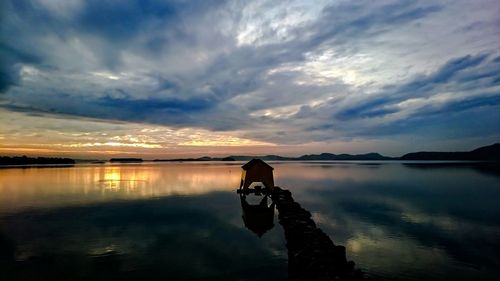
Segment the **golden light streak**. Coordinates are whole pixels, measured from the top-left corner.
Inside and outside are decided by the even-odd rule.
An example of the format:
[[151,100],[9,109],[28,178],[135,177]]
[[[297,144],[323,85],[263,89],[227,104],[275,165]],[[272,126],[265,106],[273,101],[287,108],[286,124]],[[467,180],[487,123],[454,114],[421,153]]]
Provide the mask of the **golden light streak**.
[[62,147],[97,147],[101,146],[122,147],[131,147],[150,148],[162,148],[162,146],[158,144],[138,143],[129,143],[111,142],[107,142],[103,143],[99,142],[96,142],[92,143],[75,143],[67,145],[65,145],[61,144]]
[[[277,146],[272,143],[245,138],[246,131],[219,132],[198,128],[173,128],[165,126],[148,126],[144,124],[130,123],[113,123],[97,122],[93,120],[80,120],[72,119],[64,121],[53,116],[39,116],[35,117],[13,112],[4,111],[0,109],[0,114],[8,116],[7,122],[0,129],[0,153],[11,155],[17,155],[22,154],[34,156],[49,155],[55,156],[60,155],[81,157],[86,158],[85,154],[117,154],[156,155],[161,154],[167,157],[173,154],[178,154],[180,150],[189,154],[199,148],[211,148],[222,153],[231,153],[225,148],[230,147],[232,152],[239,147],[256,147]],[[54,126],[54,124],[62,124],[63,121],[65,126]],[[207,154],[211,151],[199,153]]]
[[183,146],[274,146],[275,144],[257,141],[235,137],[227,136],[214,136],[210,139],[211,138],[207,139],[202,136],[196,135],[189,136],[190,140],[183,142],[178,143],[178,145]]
[[13,147],[1,148],[0,146],[0,152],[4,153],[15,152],[56,152],[57,150],[50,149],[44,148],[33,148],[17,147]]

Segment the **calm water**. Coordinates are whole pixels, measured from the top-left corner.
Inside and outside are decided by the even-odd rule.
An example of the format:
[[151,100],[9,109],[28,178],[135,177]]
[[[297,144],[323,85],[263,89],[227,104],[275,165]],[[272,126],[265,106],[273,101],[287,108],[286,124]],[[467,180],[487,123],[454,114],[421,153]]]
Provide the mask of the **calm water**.
[[[235,192],[240,180],[240,163],[176,163],[146,164],[134,165],[105,165],[52,168],[18,168],[0,169],[0,271],[4,280],[284,280],[287,276],[287,252],[283,232],[276,218],[274,227],[260,238],[244,227],[239,197]],[[370,279],[393,280],[500,280],[500,168],[496,166],[386,163],[323,163],[271,163],[275,168],[275,184],[292,191],[294,198],[313,214],[313,218],[335,243],[346,246],[348,259],[353,260]]]

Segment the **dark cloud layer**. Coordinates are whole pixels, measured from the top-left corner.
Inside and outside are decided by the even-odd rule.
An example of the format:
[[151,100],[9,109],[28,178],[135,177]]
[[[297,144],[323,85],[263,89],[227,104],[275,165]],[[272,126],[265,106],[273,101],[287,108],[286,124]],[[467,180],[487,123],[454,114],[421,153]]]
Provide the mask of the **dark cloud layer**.
[[[381,116],[393,113],[397,111],[395,108],[390,108],[390,106],[405,100],[419,98],[426,98],[440,93],[446,91],[471,91],[477,89],[483,90],[495,87],[500,76],[500,64],[495,60],[490,60],[486,61],[488,55],[478,55],[476,56],[467,56],[451,60],[441,67],[435,72],[429,75],[418,77],[407,83],[400,85],[387,86],[380,94],[375,97],[365,99],[355,104],[351,107],[347,107],[340,110],[336,117],[342,120],[352,118]],[[492,93],[493,97],[485,97],[481,95],[476,97],[470,97],[457,101],[452,101],[448,104],[443,105],[443,112],[450,111],[461,108],[452,106],[454,105],[466,104],[473,105],[475,100],[495,100],[499,97]],[[486,103],[480,102],[477,104],[488,105],[496,105],[496,103]],[[425,108],[416,114],[427,114]],[[462,107],[463,110],[468,107]]]
[[[459,1],[455,4],[431,1],[383,1],[374,3],[338,2],[324,3],[257,1],[248,3],[217,1],[21,1],[3,1],[0,37],[0,105],[6,110],[69,115],[102,119],[157,124],[180,128],[197,127],[212,130],[239,130],[247,137],[278,143],[302,143],[347,138],[404,135],[425,131],[429,136],[445,138],[441,124],[448,122],[465,137],[478,133],[467,120],[461,126],[459,120],[473,115],[492,127],[483,127],[480,134],[499,135],[498,124],[500,65],[494,34],[498,35],[497,19],[487,11],[499,6],[486,0],[481,6]],[[450,21],[462,15],[463,23]],[[480,24],[482,29],[471,28]]]

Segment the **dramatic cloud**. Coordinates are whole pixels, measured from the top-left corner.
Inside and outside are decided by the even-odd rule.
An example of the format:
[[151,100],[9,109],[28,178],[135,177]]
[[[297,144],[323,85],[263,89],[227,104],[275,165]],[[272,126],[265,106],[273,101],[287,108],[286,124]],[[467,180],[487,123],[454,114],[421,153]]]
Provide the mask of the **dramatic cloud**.
[[[268,145],[268,151],[287,146],[305,145],[336,149],[339,143],[365,142],[361,147],[372,150],[384,149],[393,141],[404,144],[410,140],[425,138],[430,147],[438,148],[453,143],[455,149],[484,144],[500,138],[500,53],[499,4],[495,1],[369,1],[162,1],[158,0],[114,1],[45,0],[35,1],[2,1],[0,9],[0,101],[2,120],[14,120],[0,130],[4,147],[15,143],[15,137],[9,132],[35,118],[42,120],[37,127],[29,126],[34,133],[46,130],[49,124],[60,123],[57,133],[65,134],[75,129],[64,125],[66,117],[85,125],[91,121],[101,124],[100,132],[112,131],[116,124],[131,128],[127,134],[137,141],[138,128],[161,128],[183,139],[156,145],[166,149],[192,143],[187,131],[203,132],[206,147],[239,143],[244,144]],[[90,142],[102,147],[117,142],[104,135]],[[48,136],[35,140],[38,144],[54,144],[63,140]],[[414,149],[401,145],[384,150],[391,154]],[[141,148],[141,142],[132,142],[121,147]],[[76,136],[67,143],[84,143]]]

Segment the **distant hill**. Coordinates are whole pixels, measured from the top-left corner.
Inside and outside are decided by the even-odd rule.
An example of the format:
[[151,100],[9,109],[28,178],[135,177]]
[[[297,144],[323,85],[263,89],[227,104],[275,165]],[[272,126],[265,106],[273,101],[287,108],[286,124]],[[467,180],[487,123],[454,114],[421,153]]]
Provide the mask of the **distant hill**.
[[335,154],[331,153],[311,154],[303,155],[299,157],[288,157],[276,155],[263,155],[259,156],[237,155],[233,155],[221,158],[205,156],[198,158],[162,159],[157,159],[153,161],[229,161],[248,161],[257,158],[266,161],[334,161],[357,160],[357,161],[368,160],[378,161],[385,160],[500,160],[500,142],[492,145],[478,148],[468,152],[417,152],[405,154],[401,157],[388,157],[374,152],[363,154],[357,154],[353,155],[349,154]]
[[225,157],[220,160],[222,161],[236,161],[234,158],[230,157]]
[[419,152],[409,153],[404,155],[399,159],[404,160],[500,160],[500,142],[492,145],[481,147],[471,151],[467,152]]
[[247,156],[237,155],[235,156],[233,155],[228,157],[234,159],[237,161],[247,161],[251,160],[255,158],[261,159],[265,161],[279,161],[294,160],[297,158],[289,157],[285,157],[276,155],[272,155],[254,156]]
[[297,160],[390,160],[394,158],[392,158],[383,156],[377,153],[357,154],[358,155],[342,154],[338,154],[338,155],[330,153],[323,153],[318,155],[314,154],[310,155],[304,155],[297,158]]
[[0,157],[0,165],[28,165],[51,164],[75,164],[75,160],[68,158],[56,158],[40,157],[36,157],[38,158],[24,156],[18,157],[12,157],[2,156],[4,157]]
[[152,161],[157,162],[177,162],[181,161],[183,162],[202,161],[222,161],[222,159],[220,158],[205,157],[207,156],[203,157],[197,158],[184,158],[166,159],[155,159]]
[[206,156],[198,158],[170,159],[159,159],[153,160],[159,162],[164,161],[168,162],[175,161],[183,161],[187,162],[192,161],[247,161],[251,160],[255,158],[261,159],[265,161],[302,161],[321,160],[325,161],[330,160],[390,160],[395,158],[386,157],[376,153],[361,154],[357,155],[343,154],[338,155],[330,153],[323,153],[321,154],[315,154],[305,155],[298,157],[287,157],[276,155],[251,156],[241,155],[234,155],[222,158],[214,158]]
[[[311,154],[303,155],[299,157],[287,157],[276,155],[248,156],[246,155],[235,155],[224,157],[211,157],[207,156],[196,158],[158,159],[152,160],[159,162],[173,162],[180,161],[184,162],[195,161],[248,161],[254,158],[258,158],[267,161],[334,161],[357,160],[359,161],[366,160],[380,161],[385,160],[433,160],[456,161],[460,160],[479,161],[500,161],[500,143],[496,143],[491,145],[482,147],[466,152],[415,152],[406,154],[401,157],[387,157],[378,153],[354,154],[356,155],[346,154],[335,154],[331,153]],[[75,160],[68,158],[26,157],[28,156],[14,157],[0,156],[0,165],[28,165],[51,164],[75,164]],[[109,162],[128,163],[143,162],[142,158],[112,158]],[[91,160],[95,163],[104,163],[104,161],[99,161]],[[84,161],[89,163],[89,160]]]
[[143,161],[143,159],[139,158],[112,158],[111,157],[110,162],[128,163],[144,162]]

